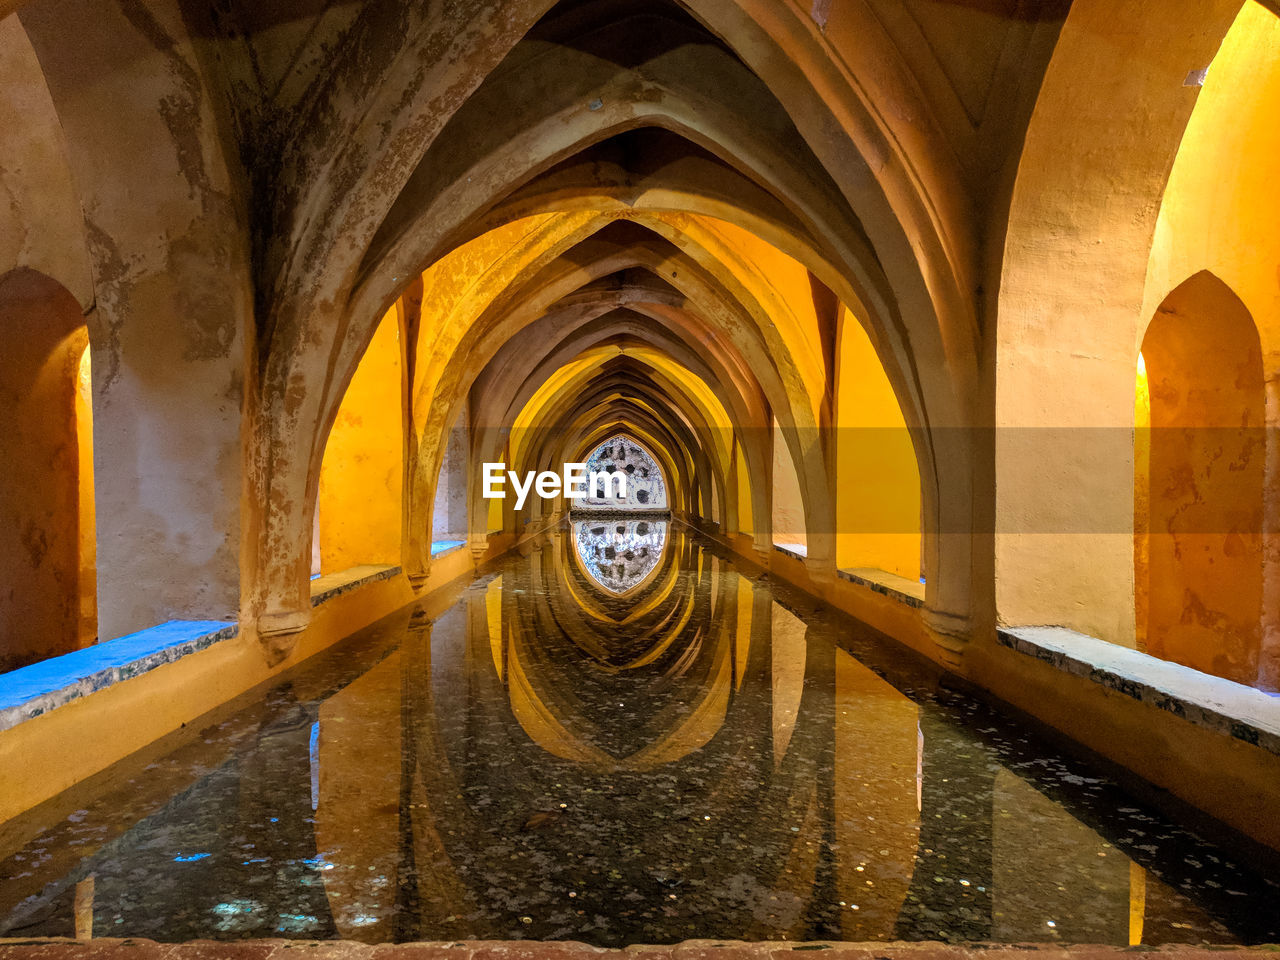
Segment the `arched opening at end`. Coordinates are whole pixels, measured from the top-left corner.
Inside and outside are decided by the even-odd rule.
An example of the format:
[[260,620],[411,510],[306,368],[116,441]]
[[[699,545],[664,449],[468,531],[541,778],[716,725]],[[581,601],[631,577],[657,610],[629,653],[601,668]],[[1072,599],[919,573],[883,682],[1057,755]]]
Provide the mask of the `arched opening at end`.
[[575,502],[575,509],[584,510],[664,511],[669,509],[667,486],[663,472],[652,455],[635,439],[619,433],[600,444],[587,459],[587,496]]
[[1248,310],[1228,287],[1211,274],[1202,271],[1168,295],[1146,331],[1138,367],[1135,407],[1135,604],[1137,645],[1151,654],[1242,683],[1257,683],[1262,634],[1263,558],[1263,496],[1265,453],[1263,365],[1258,331]]

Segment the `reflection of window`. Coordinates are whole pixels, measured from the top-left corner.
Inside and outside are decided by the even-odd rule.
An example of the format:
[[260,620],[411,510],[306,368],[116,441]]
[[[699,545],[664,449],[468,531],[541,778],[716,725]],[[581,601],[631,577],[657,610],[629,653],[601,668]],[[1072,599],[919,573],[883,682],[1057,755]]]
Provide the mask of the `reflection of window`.
[[590,576],[609,591],[622,594],[641,584],[656,568],[665,545],[667,524],[665,520],[628,520],[611,519],[603,521],[579,521],[574,524],[574,544],[580,558]]
[[576,508],[590,508],[668,510],[667,492],[661,470],[650,454],[633,440],[623,436],[616,436],[602,443],[587,460],[588,476],[595,474],[613,475],[620,472],[625,478],[626,497],[613,496],[617,490],[613,483],[607,485],[599,478],[592,484],[587,497],[576,502]]

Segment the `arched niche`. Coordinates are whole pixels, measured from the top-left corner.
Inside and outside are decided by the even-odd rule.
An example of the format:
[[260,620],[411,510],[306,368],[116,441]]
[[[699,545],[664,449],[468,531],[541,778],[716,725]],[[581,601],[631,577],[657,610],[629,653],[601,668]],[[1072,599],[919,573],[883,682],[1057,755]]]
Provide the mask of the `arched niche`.
[[96,641],[96,628],[91,398],[88,369],[88,333],[76,299],[57,282],[33,270],[19,268],[0,277],[0,408],[6,411],[6,425],[0,432],[0,583],[0,671],[72,651]]
[[1175,289],[1158,308],[1143,340],[1135,403],[1135,597],[1137,645],[1153,655],[1246,684],[1257,683],[1262,634],[1263,558],[1263,492],[1266,456],[1264,379],[1260,340],[1251,315],[1236,295],[1212,273],[1200,272]]

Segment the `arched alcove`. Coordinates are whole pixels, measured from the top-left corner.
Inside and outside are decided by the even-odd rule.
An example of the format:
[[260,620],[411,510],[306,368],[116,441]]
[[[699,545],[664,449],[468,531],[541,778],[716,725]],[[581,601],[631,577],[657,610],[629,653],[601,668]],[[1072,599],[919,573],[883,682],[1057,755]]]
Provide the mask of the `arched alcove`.
[[88,371],[88,335],[78,303],[64,287],[35,270],[18,269],[0,278],[0,404],[7,412],[5,429],[0,430],[0,583],[0,670],[11,669],[93,643],[96,638],[91,398]]
[[1159,657],[1250,685],[1257,683],[1261,638],[1263,574],[1263,489],[1266,453],[1263,366],[1258,332],[1248,311],[1231,290],[1212,274],[1202,271],[1175,289],[1158,308],[1143,340],[1136,395],[1135,474],[1135,585],[1136,631],[1139,647]]

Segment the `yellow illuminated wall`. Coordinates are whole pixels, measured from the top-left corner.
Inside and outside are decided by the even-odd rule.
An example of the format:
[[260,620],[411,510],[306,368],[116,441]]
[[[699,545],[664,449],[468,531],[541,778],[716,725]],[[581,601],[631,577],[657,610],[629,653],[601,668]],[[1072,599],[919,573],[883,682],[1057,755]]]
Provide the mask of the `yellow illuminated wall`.
[[401,544],[404,437],[402,364],[398,312],[393,308],[382,320],[348,388],[328,440],[320,476],[319,519],[322,572],[327,574],[365,563],[399,563]]
[[85,646],[97,641],[96,572],[96,535],[93,442],[92,388],[90,347],[86,344],[79,363],[75,407],[79,465],[80,585],[79,591],[80,613],[80,645]]
[[875,568],[915,580],[920,577],[921,534],[920,529],[921,491],[919,471],[911,439],[891,384],[861,323],[843,307],[838,368],[836,468],[837,563],[840,568]]
[[1212,62],[1186,130],[1164,194],[1148,270],[1144,317],[1149,323],[1161,301],[1181,283],[1202,270],[1210,270],[1240,297],[1261,331],[1265,349],[1275,350],[1275,339],[1280,330],[1280,285],[1277,281],[1277,266],[1280,262],[1280,206],[1274,200],[1280,170],[1280,18],[1253,0],[1247,0]]

